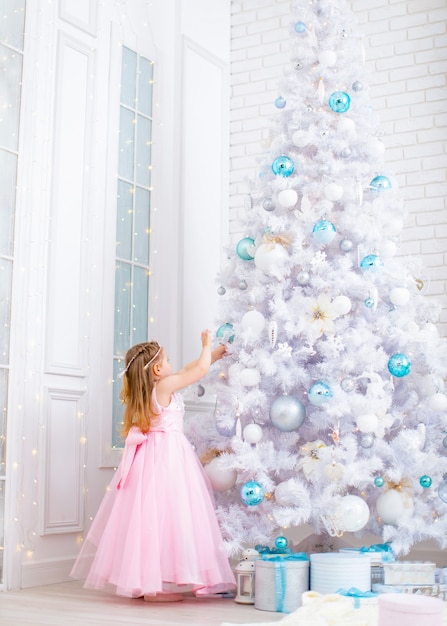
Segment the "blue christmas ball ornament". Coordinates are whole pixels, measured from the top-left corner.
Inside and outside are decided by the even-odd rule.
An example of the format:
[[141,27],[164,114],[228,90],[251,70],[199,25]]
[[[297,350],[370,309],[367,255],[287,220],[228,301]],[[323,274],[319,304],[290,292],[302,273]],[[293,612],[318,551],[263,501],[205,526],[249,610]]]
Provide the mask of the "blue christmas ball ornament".
[[360,263],[360,267],[362,271],[376,271],[383,266],[383,262],[378,255],[374,254],[370,254],[365,256]]
[[343,113],[349,110],[350,106],[350,101],[351,101],[350,97],[346,92],[340,91],[336,91],[331,94],[328,101],[330,107],[334,112],[339,113]]
[[219,326],[216,332],[216,337],[222,340],[222,341],[231,343],[234,339],[233,325],[230,323],[226,323],[220,326]]
[[270,419],[273,425],[279,430],[283,432],[290,432],[300,427],[303,423],[306,416],[306,412],[304,404],[296,397],[287,395],[283,395],[276,398],[272,403],[270,407]]
[[364,300],[364,303],[367,308],[373,308],[375,304],[375,302],[373,298],[369,297]]
[[293,161],[289,157],[285,156],[280,156],[275,159],[272,164],[272,170],[275,175],[280,175],[284,177],[288,177],[292,175],[295,169]]
[[239,257],[243,260],[253,260],[255,255],[255,243],[253,239],[249,237],[245,237],[238,242],[236,246],[236,251]]
[[313,228],[313,236],[315,240],[319,243],[324,244],[330,243],[334,238],[336,234],[336,229],[335,225],[331,222],[327,220],[321,220],[315,224]]
[[388,364],[388,369],[391,374],[396,377],[403,377],[409,374],[411,370],[411,361],[406,355],[401,353],[397,353],[390,357]]
[[248,506],[254,506],[259,504],[263,501],[264,497],[264,490],[261,484],[255,481],[248,481],[241,486],[240,491],[240,495],[242,502]]
[[275,540],[275,547],[278,549],[282,550],[288,547],[288,541],[286,537],[282,536],[278,536]]
[[316,406],[320,406],[328,402],[333,396],[332,392],[329,386],[321,381],[318,381],[309,388],[308,395],[309,401]]
[[385,483],[385,482],[383,478],[384,477],[378,476],[374,479],[374,485],[379,488],[383,487]]
[[295,23],[294,28],[295,32],[299,33],[303,33],[306,32],[306,26],[304,22],[300,21],[299,21]]
[[419,481],[422,488],[423,487],[425,489],[430,487],[432,485],[432,481],[431,477],[427,475],[423,475],[420,479]]
[[280,96],[275,100],[275,104],[276,108],[281,109],[285,108],[286,104],[286,100],[282,97]]
[[382,175],[378,175],[371,180],[369,187],[371,191],[379,193],[392,189],[392,183],[388,177]]
[[447,478],[444,478],[441,482],[438,487],[438,495],[441,500],[445,503],[447,503]]

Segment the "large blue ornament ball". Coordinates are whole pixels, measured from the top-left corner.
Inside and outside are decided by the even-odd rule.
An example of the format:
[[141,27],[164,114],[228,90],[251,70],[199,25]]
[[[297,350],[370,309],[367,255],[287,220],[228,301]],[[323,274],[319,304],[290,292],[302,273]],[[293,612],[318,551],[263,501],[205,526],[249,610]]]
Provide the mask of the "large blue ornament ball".
[[309,388],[308,395],[309,401],[316,406],[320,406],[328,402],[333,396],[332,392],[329,386],[321,381],[318,381]]
[[262,486],[258,482],[254,481],[248,481],[241,486],[240,491],[240,495],[242,502],[248,506],[254,506],[259,504],[263,501],[264,497],[264,490]]
[[392,189],[392,184],[389,178],[382,175],[378,175],[371,180],[369,187],[371,191],[379,193]]
[[362,271],[376,271],[383,266],[383,262],[378,255],[374,254],[370,254],[365,256],[360,263],[360,267]]
[[225,342],[228,341],[229,343],[233,342],[234,338],[233,325],[230,323],[226,323],[220,326],[219,326],[216,332],[216,337],[220,339]]
[[334,112],[339,113],[343,113],[349,110],[350,106],[350,96],[346,92],[340,91],[336,91],[331,94],[328,101],[330,107]]
[[288,177],[292,175],[295,169],[294,162],[289,157],[285,156],[280,156],[275,159],[272,164],[272,170],[275,175],[280,175],[284,177]]
[[276,398],[272,403],[270,407],[270,417],[272,424],[282,432],[290,432],[300,427],[303,423],[306,416],[306,412],[304,404],[298,399],[293,396],[285,395]]
[[438,487],[438,495],[441,500],[445,503],[447,504],[447,478],[444,478],[441,482]]
[[275,540],[275,547],[278,549],[282,550],[288,547],[288,540],[286,537],[282,536],[278,536]]
[[374,480],[374,485],[379,488],[383,487],[385,483],[385,481],[383,477],[381,476],[377,476]]
[[336,235],[336,229],[335,225],[331,222],[327,220],[321,220],[315,224],[313,228],[313,237],[318,243],[325,244],[329,243],[333,240]]
[[236,251],[239,257],[243,260],[254,260],[255,243],[253,239],[249,237],[245,237],[238,242],[236,246]]
[[306,26],[304,22],[300,21],[299,21],[295,23],[294,28],[295,32],[300,33],[304,33],[306,30]]
[[411,361],[406,355],[401,353],[397,353],[390,357],[388,364],[388,369],[391,374],[396,377],[403,377],[409,374],[411,370]]
[[281,96],[280,95],[277,99],[276,97],[275,104],[276,108],[281,109],[285,108],[286,104],[286,100]]

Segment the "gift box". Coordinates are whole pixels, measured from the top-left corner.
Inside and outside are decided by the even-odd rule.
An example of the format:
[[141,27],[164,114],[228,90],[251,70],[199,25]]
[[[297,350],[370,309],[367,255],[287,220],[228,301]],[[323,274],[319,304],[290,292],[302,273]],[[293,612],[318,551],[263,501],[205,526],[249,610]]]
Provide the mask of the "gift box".
[[442,626],[444,609],[442,600],[434,598],[415,596],[404,597],[403,595],[392,593],[393,594],[379,596],[378,605],[378,626],[393,626],[403,624],[406,626]]
[[401,561],[403,562],[387,563],[383,563],[384,571],[384,585],[430,585],[435,584],[435,573],[436,567],[435,563],[418,561]]
[[363,592],[371,591],[371,565],[370,556],[366,554],[354,552],[335,552],[331,553],[316,553],[310,555],[310,590],[323,594],[337,593],[338,589],[346,589],[355,588]]
[[255,561],[255,600],[254,605],[256,609],[267,611],[290,613],[302,605],[302,594],[309,590],[309,559],[306,553],[296,553],[282,556],[264,555]]
[[447,602],[447,584],[419,585],[398,585],[372,584],[372,590],[378,594],[393,593],[401,593],[421,595],[436,597]]

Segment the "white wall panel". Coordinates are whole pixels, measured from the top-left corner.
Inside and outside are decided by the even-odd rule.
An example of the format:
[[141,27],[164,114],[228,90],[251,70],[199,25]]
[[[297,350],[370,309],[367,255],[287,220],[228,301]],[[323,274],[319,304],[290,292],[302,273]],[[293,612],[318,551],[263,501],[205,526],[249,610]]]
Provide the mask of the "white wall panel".
[[183,51],[182,129],[182,163],[181,208],[183,249],[180,254],[183,282],[183,342],[182,361],[189,361],[196,357],[200,348],[200,331],[205,328],[212,328],[217,314],[216,276],[220,268],[221,252],[224,241],[223,217],[226,216],[225,193],[226,173],[228,169],[226,126],[228,103],[225,97],[226,76],[224,62],[185,37]]
[[82,277],[84,273],[85,243],[83,239],[83,214],[88,211],[87,195],[88,171],[86,167],[89,88],[90,67],[93,54],[62,34],[58,41],[58,63],[57,70],[53,146],[53,166],[50,237],[49,248],[49,272],[47,344],[46,367],[48,372],[75,375],[83,375],[84,322],[86,313],[86,300],[82,291]]
[[83,508],[82,477],[84,457],[84,445],[82,445],[82,434],[84,430],[84,411],[83,406],[84,392],[67,389],[47,388],[46,393],[46,407],[41,448],[42,476],[41,503],[41,534],[48,534],[70,532],[81,530],[83,526]]
[[97,0],[60,0],[59,11],[60,18],[70,23],[75,26],[84,30],[88,33],[94,34],[96,29],[96,14]]

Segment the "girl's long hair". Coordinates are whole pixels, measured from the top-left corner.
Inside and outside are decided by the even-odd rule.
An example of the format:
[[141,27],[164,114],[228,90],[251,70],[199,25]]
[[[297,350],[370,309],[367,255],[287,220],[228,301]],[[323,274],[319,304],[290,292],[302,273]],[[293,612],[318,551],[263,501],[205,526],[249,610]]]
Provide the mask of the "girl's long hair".
[[[138,427],[144,434],[150,430],[151,419],[157,415],[152,404],[152,394],[154,383],[154,378],[152,365],[163,359],[163,351],[156,341],[137,344],[128,350],[125,357],[126,366],[120,398],[125,407],[121,436],[125,438],[132,426]],[[150,367],[144,368],[150,362]]]

